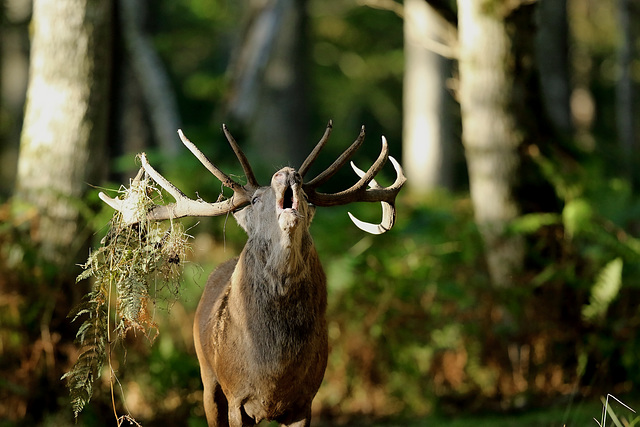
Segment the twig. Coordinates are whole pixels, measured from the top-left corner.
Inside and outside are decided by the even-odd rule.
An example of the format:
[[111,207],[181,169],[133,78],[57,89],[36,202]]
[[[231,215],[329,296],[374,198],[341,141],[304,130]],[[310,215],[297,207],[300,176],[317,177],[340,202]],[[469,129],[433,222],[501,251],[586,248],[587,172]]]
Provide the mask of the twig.
[[610,397],[614,399],[620,404],[631,412],[636,413],[636,411],[617,398],[613,395],[608,393],[605,401],[605,405],[602,412],[601,422],[598,422],[598,420],[594,418],[593,418],[596,423],[601,427],[606,427],[606,415],[608,411],[608,401]]

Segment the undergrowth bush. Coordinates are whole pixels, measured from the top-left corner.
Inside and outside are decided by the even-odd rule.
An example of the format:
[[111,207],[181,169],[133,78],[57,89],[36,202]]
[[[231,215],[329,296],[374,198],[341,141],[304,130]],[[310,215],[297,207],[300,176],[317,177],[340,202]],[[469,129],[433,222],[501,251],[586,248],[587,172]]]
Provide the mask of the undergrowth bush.
[[[609,178],[597,164],[585,164],[568,173],[541,156],[536,161],[554,187],[561,206],[561,211],[526,214],[515,220],[508,231],[524,235],[529,243],[527,266],[508,289],[494,289],[488,281],[481,240],[474,223],[469,197],[441,193],[423,201],[401,200],[397,225],[392,232],[379,237],[363,236],[342,222],[342,211],[320,212],[312,230],[328,274],[329,294],[328,322],[332,348],[325,383],[317,396],[327,417],[352,413],[379,416],[402,413],[413,416],[436,411],[452,412],[494,409],[501,410],[552,404],[560,396],[605,394],[610,391],[627,392],[640,381],[639,342],[634,336],[640,321],[638,278],[640,240],[634,236],[640,205],[626,181],[616,177]],[[324,230],[341,229],[340,234]]]

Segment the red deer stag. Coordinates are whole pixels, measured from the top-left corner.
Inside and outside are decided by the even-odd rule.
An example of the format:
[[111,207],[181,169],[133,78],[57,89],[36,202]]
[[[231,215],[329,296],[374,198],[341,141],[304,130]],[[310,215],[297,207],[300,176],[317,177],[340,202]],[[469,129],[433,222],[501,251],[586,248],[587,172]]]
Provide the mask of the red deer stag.
[[[381,154],[366,173],[351,164],[360,179],[350,188],[334,194],[321,193],[317,189],[343,166],[364,141],[364,127],[355,141],[328,169],[306,183],[302,180],[330,136],[332,125],[330,121],[324,135],[298,171],[286,166],[273,175],[270,186],[259,186],[247,159],[224,125],[223,130],[246,175],[247,184],[241,185],[217,168],[179,131],[182,141],[210,172],[234,192],[232,197],[215,203],[189,199],[149,165],[145,157],[141,155],[143,170],[177,201],[167,205],[156,205],[146,216],[155,220],[190,216],[217,216],[231,212],[248,235],[248,240],[239,257],[223,263],[209,277],[195,316],[194,339],[204,385],[204,407],[209,426],[232,426],[255,425],[265,418],[292,426],[309,426],[312,401],[323,379],[328,353],[326,321],[326,279],[309,231],[316,206],[334,206],[357,202],[382,202],[383,218],[380,224],[364,223],[349,214],[357,226],[370,233],[379,234],[391,229],[395,219],[395,198],[406,180],[398,162],[389,156],[387,142],[383,136]],[[390,159],[398,176],[390,187],[382,187],[373,178]],[[125,216],[134,209],[124,200],[112,199],[101,193],[102,199]]]

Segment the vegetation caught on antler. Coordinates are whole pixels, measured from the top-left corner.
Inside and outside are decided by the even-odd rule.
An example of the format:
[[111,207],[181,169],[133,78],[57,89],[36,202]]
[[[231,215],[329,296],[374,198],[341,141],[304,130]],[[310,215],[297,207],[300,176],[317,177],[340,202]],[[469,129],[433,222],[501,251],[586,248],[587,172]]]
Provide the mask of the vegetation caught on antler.
[[106,305],[106,296],[101,287],[97,286],[85,297],[85,301],[72,312],[75,320],[84,314],[89,316],[80,327],[76,336],[77,341],[81,348],[81,353],[71,370],[64,375],[61,379],[67,379],[67,386],[70,392],[74,414],[76,418],[93,394],[93,382],[99,377],[106,358],[106,346],[108,339],[108,334],[107,330],[108,320]]
[[173,296],[177,295],[188,239],[180,224],[172,221],[167,224],[145,220],[146,214],[154,204],[154,198],[162,198],[152,179],[140,173],[131,183],[130,188],[123,191],[123,198],[134,200],[135,212],[129,212],[142,220],[132,226],[124,219],[122,213],[115,211],[110,224],[110,228],[99,249],[91,253],[77,281],[93,278],[93,286],[83,302],[70,314],[74,321],[83,316],[87,316],[76,334],[76,339],[81,349],[81,354],[71,370],[64,375],[71,395],[73,410],[76,417],[91,398],[93,390],[93,383],[100,375],[107,358],[107,345],[114,341],[111,334],[115,332],[116,338],[123,338],[128,331],[141,332],[152,342],[158,331],[148,306],[156,301],[161,291],[167,291]]

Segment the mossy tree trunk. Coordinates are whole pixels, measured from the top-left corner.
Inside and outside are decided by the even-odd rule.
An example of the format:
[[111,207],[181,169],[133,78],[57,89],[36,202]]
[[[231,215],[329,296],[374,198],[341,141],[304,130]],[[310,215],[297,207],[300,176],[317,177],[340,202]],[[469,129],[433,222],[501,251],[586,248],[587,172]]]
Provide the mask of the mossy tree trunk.
[[79,225],[81,200],[90,183],[95,183],[105,164],[102,152],[105,141],[109,108],[109,79],[110,75],[112,0],[39,0],[34,3],[32,23],[32,38],[29,80],[23,129],[21,136],[15,199],[17,207],[25,203],[35,208],[39,224],[34,237],[39,246],[42,257],[60,267],[67,267],[74,261],[87,236],[82,234]]

